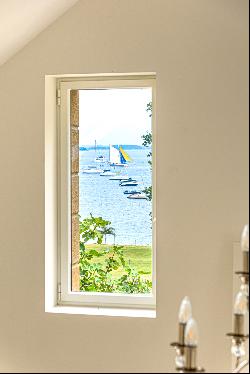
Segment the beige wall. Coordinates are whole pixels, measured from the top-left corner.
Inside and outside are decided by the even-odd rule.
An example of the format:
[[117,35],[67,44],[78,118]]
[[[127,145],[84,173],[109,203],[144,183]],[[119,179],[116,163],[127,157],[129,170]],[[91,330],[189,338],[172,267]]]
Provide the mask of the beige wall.
[[[76,6],[39,36],[11,60],[0,68],[0,203],[1,208],[0,221],[0,372],[160,372],[173,371],[173,353],[168,345],[176,336],[176,318],[180,299],[187,294],[192,298],[196,317],[199,323],[201,337],[200,360],[210,371],[227,371],[230,365],[229,343],[224,336],[231,324],[233,241],[238,240],[242,226],[247,221],[248,183],[247,163],[248,141],[248,48],[247,29],[248,0],[81,0]],[[95,317],[44,314],[44,75],[67,73],[137,72],[157,71],[157,88],[158,230],[158,316],[156,320]]]

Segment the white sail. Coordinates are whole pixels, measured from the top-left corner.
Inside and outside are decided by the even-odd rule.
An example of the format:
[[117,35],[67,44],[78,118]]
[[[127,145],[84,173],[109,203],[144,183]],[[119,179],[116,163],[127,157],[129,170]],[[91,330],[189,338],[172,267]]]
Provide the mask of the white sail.
[[110,160],[109,160],[111,164],[120,164],[121,161],[120,154],[119,150],[114,147],[111,144],[110,146]]

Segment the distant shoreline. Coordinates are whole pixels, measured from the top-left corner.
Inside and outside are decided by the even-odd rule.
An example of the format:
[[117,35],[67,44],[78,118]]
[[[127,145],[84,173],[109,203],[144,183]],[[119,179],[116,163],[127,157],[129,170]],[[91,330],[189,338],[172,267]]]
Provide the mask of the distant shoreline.
[[[94,149],[101,150],[109,150],[109,145],[99,145],[95,147],[93,144],[93,146],[89,146],[83,145],[78,148],[82,151],[96,150]],[[114,145],[114,147],[117,147],[122,146],[123,149],[128,150],[141,150],[146,149],[148,148],[143,146],[137,145]]]

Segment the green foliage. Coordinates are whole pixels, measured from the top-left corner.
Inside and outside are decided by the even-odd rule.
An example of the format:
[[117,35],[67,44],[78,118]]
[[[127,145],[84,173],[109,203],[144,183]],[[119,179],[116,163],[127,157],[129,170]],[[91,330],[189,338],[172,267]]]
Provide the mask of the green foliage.
[[[152,146],[153,136],[152,138],[152,133],[148,132],[142,136],[143,141],[142,145],[146,147],[150,147]],[[143,191],[146,195],[148,200],[151,201],[152,201],[152,186],[148,186],[150,187],[146,187]],[[152,102],[151,102],[147,104],[147,108],[146,111],[149,112],[149,116],[152,117]],[[152,151],[150,151],[147,156],[149,160],[148,161],[149,164],[152,169]],[[151,215],[152,217],[152,212]]]
[[146,187],[143,191],[147,197],[148,200],[151,201],[152,201],[152,186],[148,186],[150,187]]
[[142,145],[146,147],[148,147],[152,145],[152,133],[148,132],[146,134],[142,136],[143,141]]
[[[152,144],[152,133],[147,132],[146,134],[142,136],[143,141],[142,145],[146,147],[150,147]],[[152,162],[151,160],[152,156],[152,152],[150,151],[147,156],[149,158],[148,162],[152,168]]]
[[[143,275],[144,278],[151,279],[152,273],[152,247],[147,245],[143,246],[134,244],[135,245],[123,245],[122,252],[123,250],[125,261],[133,268],[137,269],[139,274]],[[95,250],[98,252],[105,249],[112,247],[107,244],[100,244],[100,245],[91,243],[93,244],[86,244],[85,247],[87,251]],[[103,263],[108,256],[108,254],[104,256],[92,259],[93,261]],[[113,273],[116,278],[123,275],[123,269],[121,268]]]
[[[80,290],[86,292],[122,293],[150,293],[152,290],[152,282],[148,280],[143,279],[140,274],[127,263],[124,257],[123,248],[122,246],[117,246],[105,247],[99,250],[92,249],[86,250],[85,244],[90,240],[96,240],[98,244],[102,244],[105,233],[114,234],[114,230],[110,225],[111,223],[102,219],[101,217],[94,218],[92,215],[80,223],[80,232],[81,236],[80,247]],[[115,271],[122,271],[122,275],[118,277],[115,277]]]
[[151,102],[147,104],[147,108],[146,111],[149,112],[149,117],[152,117],[152,102]]
[[111,226],[111,222],[103,219],[102,217],[95,217],[94,218],[92,214],[90,214],[90,218],[87,218],[80,222],[80,240],[83,245],[91,240],[96,240],[99,245],[103,242],[103,238],[107,236],[108,235],[114,235],[115,233],[114,229]]

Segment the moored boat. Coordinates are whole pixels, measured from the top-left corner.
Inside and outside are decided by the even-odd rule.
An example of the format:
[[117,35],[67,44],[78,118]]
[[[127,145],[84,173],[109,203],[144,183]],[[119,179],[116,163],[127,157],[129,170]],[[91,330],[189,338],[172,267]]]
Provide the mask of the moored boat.
[[111,177],[117,174],[115,174],[115,173],[109,170],[104,170],[100,175],[100,176],[104,176],[107,177],[105,176],[110,177],[111,175]]
[[135,179],[129,178],[125,179],[127,180],[123,180],[118,184],[121,186],[125,185],[126,184],[127,186],[127,183],[137,183],[138,185],[138,183]]
[[141,193],[137,194],[132,194],[127,197],[128,199],[132,199],[145,200],[147,199],[147,196],[145,194]]
[[102,155],[98,154],[100,155],[97,155],[97,142],[95,139],[95,152],[96,156],[94,160],[94,162],[99,163],[103,163],[107,162],[106,157]]
[[123,182],[122,185],[120,182],[120,186],[123,187],[134,187],[138,186],[138,182],[136,181],[131,181],[127,182]]
[[123,192],[125,195],[129,195],[140,194],[142,193],[139,191],[135,191],[137,190],[131,191],[127,190]]
[[124,181],[128,180],[128,176],[123,176],[125,175],[121,176],[123,175],[116,175],[112,177],[111,176],[110,180],[123,181]]
[[105,156],[99,155],[101,156],[97,156],[95,159],[95,162],[98,163],[105,163],[106,161],[106,160]]
[[81,172],[85,174],[99,174],[104,172],[104,170],[93,166],[90,166],[86,169],[82,169]]

